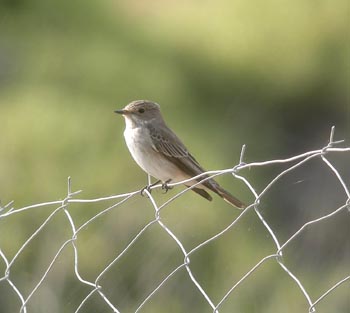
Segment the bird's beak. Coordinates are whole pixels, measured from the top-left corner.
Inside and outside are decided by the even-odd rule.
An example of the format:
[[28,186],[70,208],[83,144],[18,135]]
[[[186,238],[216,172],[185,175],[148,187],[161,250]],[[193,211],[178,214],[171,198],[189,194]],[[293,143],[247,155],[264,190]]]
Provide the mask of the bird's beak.
[[124,109],[120,109],[122,110],[116,110],[114,111],[115,113],[124,115],[128,113],[128,111]]

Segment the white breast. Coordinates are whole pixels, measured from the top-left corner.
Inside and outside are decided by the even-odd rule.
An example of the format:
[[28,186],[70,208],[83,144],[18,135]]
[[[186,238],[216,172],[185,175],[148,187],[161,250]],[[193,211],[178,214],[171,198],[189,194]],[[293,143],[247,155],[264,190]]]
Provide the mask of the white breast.
[[127,126],[124,132],[124,137],[129,150],[132,156],[136,162],[145,172],[158,179],[164,182],[168,180],[175,182],[183,180],[188,178],[188,176],[182,174],[180,170],[161,154],[155,150],[148,129],[145,127],[136,127],[132,128]]

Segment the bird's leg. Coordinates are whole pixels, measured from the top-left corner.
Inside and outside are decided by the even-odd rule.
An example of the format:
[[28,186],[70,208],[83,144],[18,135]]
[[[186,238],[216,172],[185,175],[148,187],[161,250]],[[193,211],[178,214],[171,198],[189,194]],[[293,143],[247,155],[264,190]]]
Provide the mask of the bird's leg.
[[156,182],[145,186],[145,187],[141,189],[141,195],[144,196],[144,191],[146,190],[151,193],[151,187],[155,186],[156,185],[162,181],[158,180]]
[[162,189],[166,191],[164,192],[167,193],[169,189],[172,189],[173,187],[168,186],[168,183],[172,180],[170,179],[169,179],[162,184]]

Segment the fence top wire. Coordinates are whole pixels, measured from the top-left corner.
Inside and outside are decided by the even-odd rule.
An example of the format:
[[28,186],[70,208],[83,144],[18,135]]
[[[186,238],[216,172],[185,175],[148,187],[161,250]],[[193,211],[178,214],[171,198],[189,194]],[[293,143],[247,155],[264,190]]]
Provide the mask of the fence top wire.
[[[289,158],[247,163],[244,162],[245,146],[242,147],[239,164],[232,168],[207,172],[182,182],[168,184],[169,187],[177,186],[208,174],[208,179],[221,175],[230,174],[242,181],[255,199],[221,230],[190,249],[186,249],[176,233],[162,219],[162,210],[196,185],[177,193],[162,203],[158,203],[152,195],[150,190],[162,188],[161,183],[143,190],[145,200],[149,202],[154,211],[154,218],[143,225],[140,229],[135,232],[133,237],[98,274],[94,280],[88,279],[80,270],[79,254],[77,240],[81,232],[103,215],[120,206],[139,194],[142,190],[138,190],[127,193],[92,199],[82,199],[76,198],[80,191],[72,192],[71,179],[68,177],[67,194],[63,200],[58,200],[30,205],[15,209],[12,202],[0,207],[0,222],[5,223],[8,217],[18,215],[29,210],[35,214],[36,210],[41,209],[54,208],[47,217],[24,242],[12,257],[8,256],[0,245],[0,258],[5,266],[4,274],[0,278],[0,285],[8,285],[21,304],[18,311],[22,313],[29,312],[29,303],[47,278],[52,268],[64,251],[68,249],[73,249],[74,265],[74,274],[77,280],[90,290],[75,309],[75,313],[82,312],[84,307],[88,306],[88,301],[94,296],[99,296],[109,308],[111,312],[123,312],[111,297],[107,296],[108,292],[103,286],[102,280],[108,273],[148,230],[156,225],[175,243],[183,257],[183,261],[177,265],[165,275],[137,306],[134,312],[141,312],[145,305],[178,273],[185,270],[194,287],[198,290],[208,306],[208,310],[217,313],[221,310],[223,305],[232,294],[238,288],[267,262],[275,262],[295,284],[299,288],[308,305],[304,310],[310,313],[316,311],[316,306],[342,285],[350,283],[350,273],[344,273],[344,277],[327,288],[315,298],[311,297],[310,293],[303,283],[303,278],[295,274],[287,265],[283,256],[283,252],[289,245],[303,234],[306,229],[330,220],[335,216],[345,211],[350,212],[350,196],[349,187],[343,178],[342,174],[329,159],[330,154],[346,154],[350,153],[350,147],[338,147],[344,141],[334,141],[334,127],[332,127],[328,144],[320,149],[306,152]],[[328,213],[306,222],[301,226],[286,240],[282,242],[270,223],[262,216],[260,208],[263,197],[282,177],[306,163],[318,157],[336,179],[344,196],[344,201],[340,206]],[[191,267],[191,258],[194,253],[210,243],[215,241],[237,225],[248,212],[253,212],[271,237],[275,250],[263,257],[243,275],[236,281],[232,281],[231,287],[222,295],[220,300],[215,302],[209,292],[200,282],[199,273],[194,273]],[[14,265],[31,243],[49,224],[53,217],[63,211],[70,229],[70,236],[62,243],[46,268],[42,272],[41,276],[34,281],[34,286],[29,293],[24,291],[18,277],[13,278]],[[277,164],[284,164],[286,168],[281,171],[258,192],[255,186],[242,174],[244,170],[259,167],[273,166]],[[111,200],[116,201],[78,226],[71,214],[71,204],[103,203]]]

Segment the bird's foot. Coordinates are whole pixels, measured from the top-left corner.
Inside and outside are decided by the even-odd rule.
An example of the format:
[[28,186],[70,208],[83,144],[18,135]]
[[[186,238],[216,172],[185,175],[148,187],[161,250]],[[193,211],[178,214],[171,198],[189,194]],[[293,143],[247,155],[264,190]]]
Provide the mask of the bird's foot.
[[168,183],[172,180],[170,179],[169,179],[163,183],[161,188],[166,192],[163,193],[167,193],[168,191],[169,190],[173,188],[174,187],[168,186]]
[[150,194],[151,192],[151,188],[161,182],[160,180],[156,181],[155,183],[148,185],[146,185],[143,189],[142,187],[140,194],[141,192],[141,196],[145,196],[145,190],[147,190]]

